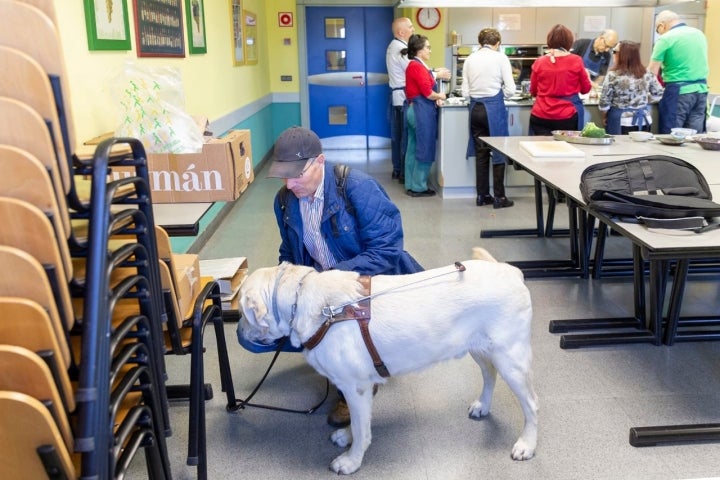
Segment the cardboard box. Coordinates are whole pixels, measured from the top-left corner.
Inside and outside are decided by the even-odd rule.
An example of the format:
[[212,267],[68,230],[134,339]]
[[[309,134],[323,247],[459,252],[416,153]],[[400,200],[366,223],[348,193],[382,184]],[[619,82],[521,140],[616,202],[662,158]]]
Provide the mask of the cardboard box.
[[[185,203],[227,201],[236,200],[254,179],[250,130],[231,130],[223,138],[212,138],[203,145],[202,152],[186,154],[148,154],[152,195],[154,203]],[[130,175],[130,168],[114,167],[112,171],[112,178],[117,179]]]

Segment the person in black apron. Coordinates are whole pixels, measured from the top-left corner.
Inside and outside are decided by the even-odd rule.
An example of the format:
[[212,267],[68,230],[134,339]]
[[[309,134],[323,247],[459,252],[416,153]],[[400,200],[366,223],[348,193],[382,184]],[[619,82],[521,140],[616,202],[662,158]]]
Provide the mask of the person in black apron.
[[404,143],[402,136],[403,132],[403,106],[405,99],[404,89],[405,85],[405,70],[409,61],[406,56],[400,52],[407,47],[407,41],[414,31],[410,18],[402,17],[394,20],[392,25],[393,39],[388,46],[386,52],[386,65],[388,73],[388,81],[390,89],[389,108],[388,115],[391,127],[392,178],[404,183],[404,156],[405,152],[402,147]]
[[[466,60],[463,67],[462,91],[464,96],[470,98],[469,111],[469,128],[470,132],[467,150],[467,157],[475,156],[476,184],[476,205],[480,206],[492,204],[495,209],[514,206],[514,202],[506,197],[504,182],[506,163],[506,157],[498,152],[491,152],[489,147],[478,138],[485,136],[508,136],[508,114],[504,99],[515,94],[515,85],[509,60],[504,54],[498,51],[501,41],[500,33],[495,28],[487,28],[480,31],[477,41],[483,46],[480,50],[473,53]],[[493,195],[489,192],[489,168],[492,157]]]
[[662,75],[666,89],[659,104],[659,132],[663,134],[670,133],[672,128],[680,127],[694,129],[699,132],[705,131],[707,100],[707,77],[709,72],[707,40],[703,32],[682,22],[677,14],[669,9],[659,13],[656,18],[656,33],[660,36],[654,46],[648,70],[657,76],[662,66]]
[[618,34],[613,30],[607,29],[594,39],[579,39],[575,41],[570,49],[570,53],[575,53],[583,58],[583,62],[590,77],[593,82],[601,82],[612,60],[612,51],[618,43]]

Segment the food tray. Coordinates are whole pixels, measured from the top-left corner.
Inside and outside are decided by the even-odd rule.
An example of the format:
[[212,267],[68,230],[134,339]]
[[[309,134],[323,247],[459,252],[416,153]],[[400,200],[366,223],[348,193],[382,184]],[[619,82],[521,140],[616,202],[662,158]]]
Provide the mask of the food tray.
[[551,131],[554,139],[568,142],[569,143],[592,145],[609,145],[614,141],[614,137],[611,135],[607,135],[604,137],[597,138],[589,137],[582,137],[580,131],[564,130]]

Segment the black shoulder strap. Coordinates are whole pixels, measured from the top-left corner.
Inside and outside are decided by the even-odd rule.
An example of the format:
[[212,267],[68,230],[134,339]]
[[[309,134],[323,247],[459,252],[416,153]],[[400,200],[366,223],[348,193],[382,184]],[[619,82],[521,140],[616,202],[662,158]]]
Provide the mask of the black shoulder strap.
[[345,204],[346,211],[354,216],[355,212],[355,208],[354,207],[347,197],[346,192],[346,180],[349,174],[350,169],[347,165],[341,164],[336,164],[334,167],[334,172],[337,190],[340,197],[342,197]]
[[284,212],[286,209],[288,204],[288,200],[290,193],[290,192],[286,185],[283,185],[278,192],[281,209]]

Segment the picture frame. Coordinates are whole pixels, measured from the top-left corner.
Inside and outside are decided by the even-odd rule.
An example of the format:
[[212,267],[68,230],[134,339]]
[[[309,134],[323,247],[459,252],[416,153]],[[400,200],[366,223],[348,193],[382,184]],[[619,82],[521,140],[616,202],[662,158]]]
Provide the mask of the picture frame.
[[244,35],[244,40],[243,44],[245,52],[245,64],[250,65],[257,64],[258,60],[257,49],[257,15],[253,12],[247,10],[243,10],[243,18],[245,30]]
[[233,65],[236,66],[240,66],[245,64],[245,60],[244,39],[243,35],[244,31],[244,25],[242,4],[242,0],[229,0],[229,8],[232,45]]
[[137,53],[137,57],[185,57],[184,34],[182,0],[165,0],[161,2],[154,0],[134,0],[135,29]]
[[203,54],[207,53],[206,35],[205,27],[204,6],[204,0],[185,0],[186,22],[188,45],[188,50],[189,54]]
[[127,0],[84,0],[84,8],[88,47],[89,50],[131,50],[131,40],[127,6]]

